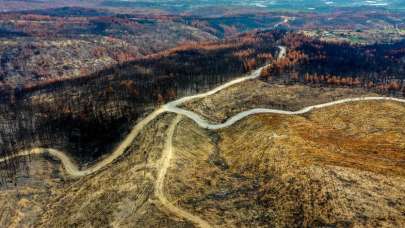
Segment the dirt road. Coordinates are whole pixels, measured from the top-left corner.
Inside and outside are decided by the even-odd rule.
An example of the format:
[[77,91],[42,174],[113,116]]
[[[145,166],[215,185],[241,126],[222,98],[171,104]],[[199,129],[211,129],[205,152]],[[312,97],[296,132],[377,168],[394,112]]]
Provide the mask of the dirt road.
[[188,212],[172,204],[166,197],[164,193],[164,182],[166,175],[171,163],[173,155],[173,138],[176,128],[182,117],[181,115],[177,115],[175,119],[171,124],[168,130],[167,136],[161,159],[158,166],[159,167],[155,187],[155,195],[159,200],[162,205],[171,213],[178,217],[183,218],[190,221],[194,224],[200,227],[206,228],[211,227],[209,223],[199,217]]

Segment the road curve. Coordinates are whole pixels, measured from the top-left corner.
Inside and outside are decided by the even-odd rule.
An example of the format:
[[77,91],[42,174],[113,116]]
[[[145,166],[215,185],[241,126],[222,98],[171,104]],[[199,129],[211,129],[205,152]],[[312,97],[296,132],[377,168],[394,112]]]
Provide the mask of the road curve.
[[[180,105],[189,101],[197,99],[202,98],[218,93],[218,92],[236,84],[238,84],[245,81],[255,79],[259,77],[261,71],[268,65],[261,67],[254,71],[249,73],[248,75],[243,77],[237,78],[206,92],[181,98],[170,102],[164,105],[163,106],[162,108],[166,110],[166,111],[175,108]],[[286,56],[286,47],[282,46],[278,46],[280,50],[278,54],[278,59],[283,58]]]
[[251,109],[237,114],[225,121],[227,122],[216,124],[210,122],[199,115],[191,111],[179,108],[175,106],[169,106],[165,107],[166,111],[179,114],[186,116],[191,119],[195,122],[202,128],[216,130],[229,127],[240,120],[247,117],[251,115],[269,113],[285,115],[299,115],[304,114],[310,112],[314,110],[328,107],[340,104],[353,102],[364,101],[381,100],[394,101],[402,103],[405,103],[405,99],[402,99],[390,97],[359,97],[357,98],[348,98],[317,105],[309,106],[297,111],[288,111],[276,109],[269,109],[261,108]]
[[[216,88],[205,93],[195,95],[186,97],[170,102],[151,113],[141,121],[135,125],[131,131],[119,145],[115,148],[113,152],[104,159],[98,162],[93,166],[85,170],[80,170],[77,164],[65,153],[56,149],[46,148],[39,148],[41,147],[21,151],[13,155],[0,158],[0,163],[19,157],[33,155],[48,154],[60,160],[68,175],[72,177],[80,177],[88,175],[98,171],[104,167],[111,163],[123,154],[124,154],[133,141],[139,134],[143,128],[161,114],[170,110],[176,110],[175,107],[188,101],[212,95],[226,88],[244,81],[257,78],[259,77],[261,70],[265,67],[261,67],[248,75],[248,76],[235,79]],[[284,57],[286,53],[286,48],[282,46],[279,46],[280,52],[279,50],[278,58]]]
[[84,170],[80,170],[77,164],[65,153],[61,151],[55,149],[47,148],[34,148],[29,150],[25,150],[13,155],[0,158],[0,162],[4,162],[13,159],[17,157],[33,155],[44,154],[48,154],[60,160],[67,174],[72,177],[80,177],[88,175],[93,173],[101,169],[111,163],[125,152],[144,127],[162,113],[166,111],[160,108],[150,114],[136,125],[120,144],[115,148],[113,152],[104,159],[98,162],[94,165]]
[[[188,220],[201,227],[212,227],[206,221],[175,206],[165,197],[163,189],[164,185],[164,180],[173,155],[172,140],[177,124],[180,122],[182,115],[186,116],[196,122],[200,127],[214,130],[228,127],[247,116],[264,113],[273,113],[285,115],[298,115],[310,112],[314,110],[344,103],[372,100],[387,100],[405,103],[405,99],[394,98],[390,97],[371,97],[349,98],[311,106],[309,106],[297,111],[289,111],[274,109],[253,109],[239,113],[233,117],[229,118],[226,122],[217,124],[211,123],[199,115],[191,111],[177,107],[184,103],[195,99],[207,97],[231,86],[245,81],[260,77],[260,71],[265,67],[261,67],[244,77],[233,80],[211,90],[207,92],[182,98],[168,103],[151,113],[137,124],[119,145],[115,148],[113,152],[104,159],[98,162],[93,166],[85,170],[79,170],[78,165],[73,162],[64,152],[58,150],[46,148],[37,148],[22,151],[16,154],[0,158],[0,162],[4,162],[19,157],[46,153],[60,160],[68,175],[75,177],[85,176],[93,173],[101,169],[110,164],[119,157],[126,152],[126,151],[145,126],[155,119],[159,115],[166,112],[170,112],[179,114],[169,127],[168,135],[159,165],[158,173],[155,190],[155,195],[166,208],[175,215]],[[286,47],[279,46],[280,51],[277,58],[282,58],[286,56]]]
[[[307,107],[295,112],[273,109],[253,109],[242,112],[230,118],[224,123],[217,124],[211,123],[192,111],[179,108],[178,106],[184,103],[195,99],[207,97],[236,84],[249,80],[258,78],[260,76],[260,72],[266,65],[248,74],[247,76],[235,79],[211,90],[207,92],[178,99],[164,105],[150,114],[134,126],[130,133],[125,138],[114,150],[111,154],[94,165],[85,170],[79,170],[78,165],[65,153],[56,149],[44,148],[34,148],[29,150],[25,150],[13,155],[0,158],[0,162],[4,162],[13,159],[17,157],[42,154],[46,153],[60,160],[68,175],[72,177],[80,177],[88,175],[98,171],[111,163],[123,154],[129,147],[133,141],[139,134],[143,128],[161,114],[166,112],[170,112],[180,114],[186,116],[196,122],[200,127],[208,129],[219,129],[231,126],[231,125],[244,118],[251,115],[265,113],[273,113],[289,115],[297,115],[306,113],[313,110],[339,104],[358,101],[373,100],[390,100],[405,103],[405,99],[386,97],[370,97],[350,98]],[[278,58],[283,58],[286,54],[286,48],[282,46],[279,46]]]

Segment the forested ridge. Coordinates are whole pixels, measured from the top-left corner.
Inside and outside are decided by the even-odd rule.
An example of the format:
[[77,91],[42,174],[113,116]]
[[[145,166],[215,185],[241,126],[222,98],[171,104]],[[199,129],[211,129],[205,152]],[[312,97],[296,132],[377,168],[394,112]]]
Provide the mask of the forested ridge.
[[263,79],[269,81],[279,81],[293,83],[298,83],[298,82],[320,86],[333,86],[360,87],[383,94],[396,95],[400,96],[405,94],[405,40],[392,43],[364,45],[355,45],[343,42],[328,42],[319,40],[299,34],[290,33],[283,38],[283,43],[289,47],[287,54],[287,58],[280,60],[263,70],[262,75]]

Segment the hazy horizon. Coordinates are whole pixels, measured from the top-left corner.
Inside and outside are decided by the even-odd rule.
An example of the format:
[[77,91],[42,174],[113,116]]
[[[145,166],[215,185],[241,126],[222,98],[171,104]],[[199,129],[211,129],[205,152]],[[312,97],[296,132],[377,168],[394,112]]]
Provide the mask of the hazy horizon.
[[254,8],[264,10],[302,11],[308,11],[325,12],[332,11],[337,8],[346,7],[366,7],[379,9],[396,10],[405,10],[405,2],[400,0],[360,0],[356,1],[344,0],[254,0],[250,1],[238,0],[155,0],[94,0],[90,1],[70,0],[65,1],[57,0],[0,0],[0,10],[5,11],[16,11],[30,9],[55,8],[68,6],[109,8],[112,7],[127,8],[131,9],[135,8],[140,9],[157,9],[172,12],[178,12],[191,11],[199,8],[212,7],[217,7],[230,8],[235,7]]

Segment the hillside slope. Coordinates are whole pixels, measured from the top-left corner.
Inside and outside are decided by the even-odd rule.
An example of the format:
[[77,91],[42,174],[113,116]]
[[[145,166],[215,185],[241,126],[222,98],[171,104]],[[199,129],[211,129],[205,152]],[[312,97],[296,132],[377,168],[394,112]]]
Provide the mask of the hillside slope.
[[301,116],[281,116],[274,114],[266,114],[249,117],[226,129],[215,132],[203,131],[191,121],[185,121],[179,128],[179,135],[175,138],[176,152],[176,161],[170,171],[166,188],[172,197],[181,207],[200,215],[213,225],[228,227],[233,226],[286,226],[290,227],[313,226],[400,226],[405,224],[402,213],[405,206],[402,201],[404,197],[405,131],[404,106],[398,103],[382,102],[370,102],[335,106]]
[[[248,117],[227,128],[216,131],[204,130],[187,118],[178,119],[172,114],[165,114],[152,121],[137,137],[125,154],[116,161],[96,173],[76,179],[60,176],[64,181],[48,185],[52,194],[43,194],[40,186],[22,186],[39,190],[26,195],[19,194],[10,186],[9,193],[0,195],[0,201],[20,202],[18,207],[3,207],[1,213],[9,216],[17,213],[18,217],[7,216],[0,222],[7,226],[11,224],[34,224],[40,227],[68,227],[75,226],[98,227],[122,226],[127,227],[139,226],[146,227],[187,227],[199,224],[228,227],[239,226],[322,226],[326,225],[347,226],[400,226],[405,224],[402,214],[405,185],[404,178],[405,107],[402,103],[389,101],[364,101],[331,106],[301,115],[288,116],[275,114],[261,114]],[[318,94],[314,91],[299,99],[292,98],[291,103],[309,100]],[[17,212],[35,203],[36,214]],[[50,184],[56,178],[43,174],[43,178]],[[27,181],[20,176],[17,181]]]

